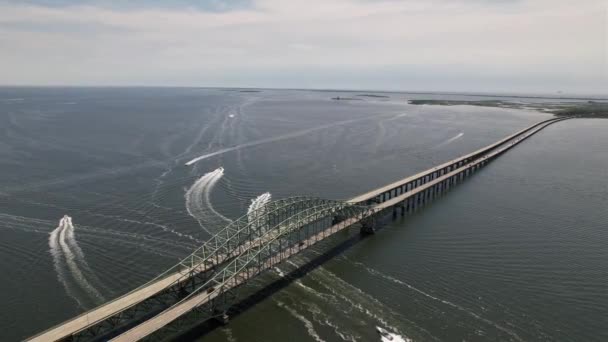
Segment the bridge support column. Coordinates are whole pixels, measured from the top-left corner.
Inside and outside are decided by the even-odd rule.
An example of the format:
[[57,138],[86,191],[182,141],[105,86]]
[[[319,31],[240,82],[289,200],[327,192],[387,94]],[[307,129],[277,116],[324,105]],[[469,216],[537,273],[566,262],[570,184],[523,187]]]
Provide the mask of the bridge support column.
[[223,325],[225,325],[229,323],[229,317],[226,312],[222,312],[221,314],[213,318],[216,321],[220,324]]
[[339,223],[347,219],[346,218],[344,215],[338,214],[332,218],[332,225],[338,224]]
[[367,235],[374,234],[376,229],[376,221],[374,217],[370,217],[360,222],[361,226],[360,230],[360,234],[365,235]]

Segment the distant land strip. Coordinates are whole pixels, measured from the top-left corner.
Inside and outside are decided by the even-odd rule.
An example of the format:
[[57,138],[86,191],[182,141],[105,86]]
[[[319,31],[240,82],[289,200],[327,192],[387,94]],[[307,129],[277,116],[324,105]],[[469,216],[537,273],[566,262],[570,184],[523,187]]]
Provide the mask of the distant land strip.
[[575,116],[591,118],[608,118],[608,102],[598,102],[597,100],[577,103],[567,103],[563,102],[547,103],[523,103],[498,100],[467,101],[465,100],[408,100],[409,103],[415,105],[441,105],[445,106],[464,105],[518,109],[526,109],[537,110],[541,112],[550,113],[560,116]]

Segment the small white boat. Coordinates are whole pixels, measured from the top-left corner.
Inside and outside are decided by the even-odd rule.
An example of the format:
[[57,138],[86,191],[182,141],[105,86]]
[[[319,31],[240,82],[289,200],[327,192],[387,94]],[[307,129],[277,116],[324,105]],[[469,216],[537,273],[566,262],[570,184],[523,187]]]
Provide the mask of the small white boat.
[[386,330],[380,327],[376,326],[376,331],[383,337],[383,341],[393,341],[393,335]]

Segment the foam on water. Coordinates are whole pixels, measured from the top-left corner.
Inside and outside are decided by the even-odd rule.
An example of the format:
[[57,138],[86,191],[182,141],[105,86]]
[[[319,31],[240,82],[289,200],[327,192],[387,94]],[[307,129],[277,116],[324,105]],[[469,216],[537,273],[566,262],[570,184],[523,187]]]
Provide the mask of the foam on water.
[[302,322],[310,336],[317,342],[326,342],[318,334],[314,328],[314,326],[312,322],[292,308],[280,301],[276,301],[277,305],[282,308],[289,312],[292,316]]
[[394,333],[389,333],[386,335],[381,335],[381,341],[384,342],[412,342],[412,339],[410,339]]
[[85,308],[85,306],[76,294],[72,286],[68,281],[65,271],[62,265],[62,253],[58,243],[59,238],[59,234],[63,227],[63,217],[56,229],[52,231],[49,237],[49,246],[51,255],[52,255],[54,267],[59,281],[63,286],[66,291],[66,294],[71,298],[77,303],[80,308]]
[[249,142],[231,147],[221,149],[217,151],[205,154],[195,158],[185,163],[186,166],[190,166],[200,161],[214,156],[241,149],[279,141],[299,137],[313,132],[357,122],[362,121],[366,121],[376,119],[376,117],[365,117],[363,118],[341,121],[312,128],[302,130],[273,137],[266,138]]
[[353,334],[345,332],[338,324],[332,321],[330,315],[326,314],[320,307],[313,303],[306,301],[301,301],[302,305],[306,307],[308,312],[312,315],[314,321],[321,325],[327,326],[333,329],[334,333],[344,341],[356,342],[358,340],[355,338],[359,336]]
[[251,214],[260,209],[271,200],[272,195],[268,192],[265,192],[254,199],[252,200],[250,205],[248,208],[248,214]]
[[285,275],[278,267],[274,267],[275,272],[281,277],[285,277]]
[[502,326],[494,322],[479,315],[472,311],[452,302],[436,297],[407,283],[393,277],[384,274],[372,268],[366,266],[362,263],[358,262],[353,262],[353,264],[363,267],[367,272],[373,275],[378,276],[385,279],[397,284],[404,286],[413,291],[433,300],[438,301],[449,306],[464,312],[477,319],[496,328],[497,329],[509,335],[519,342],[523,340],[512,330]]
[[464,134],[465,133],[461,132],[460,133],[453,137],[433,147],[434,149],[442,147],[448,145],[453,142],[461,138]]
[[251,201],[251,203],[247,211],[248,220],[250,223],[255,222],[258,218],[263,217],[266,210],[265,205],[270,202],[272,195],[268,192],[267,192],[260,195]]
[[[329,292],[329,294],[320,293],[313,289],[300,283],[299,285],[308,292],[321,298],[325,301],[335,303],[334,307],[344,311],[344,317],[354,318],[358,315],[354,315],[348,308],[349,307],[359,311],[363,316],[374,321],[392,331],[396,335],[407,339],[397,326],[401,326],[406,322],[410,325],[426,334],[431,338],[435,338],[429,332],[397,313],[374,297],[342,279],[323,267],[319,267],[309,275],[312,280]],[[287,263],[297,267],[299,266],[290,260]]]
[[65,215],[60,221],[56,229],[51,232],[49,239],[49,246],[59,281],[63,284],[67,294],[72,298],[83,308],[82,302],[75,293],[68,279],[65,269],[69,270],[71,278],[93,299],[97,302],[103,302],[104,298],[101,294],[89,281],[81,269],[80,264],[84,268],[89,269],[84,259],[84,255],[81,249],[78,245],[74,235],[74,228],[71,217]]
[[237,340],[234,336],[232,330],[229,328],[222,328],[222,330],[226,336],[226,341],[231,342],[236,342]]
[[214,216],[219,218],[224,221],[231,222],[231,220],[225,217],[214,208],[210,200],[210,195],[214,187],[224,174],[224,167],[220,167],[208,173],[207,173],[195,181],[191,187],[187,190],[185,195],[186,207],[188,213],[199,222],[199,225],[210,234],[213,234],[209,229],[205,227],[209,222],[208,220]]

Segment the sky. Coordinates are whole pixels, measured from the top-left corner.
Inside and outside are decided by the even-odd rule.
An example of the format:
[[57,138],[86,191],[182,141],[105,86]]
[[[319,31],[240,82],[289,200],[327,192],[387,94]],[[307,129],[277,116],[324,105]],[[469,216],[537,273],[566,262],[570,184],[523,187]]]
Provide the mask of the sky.
[[477,92],[608,94],[608,0],[221,0],[0,0],[0,85],[174,86],[299,88]]

